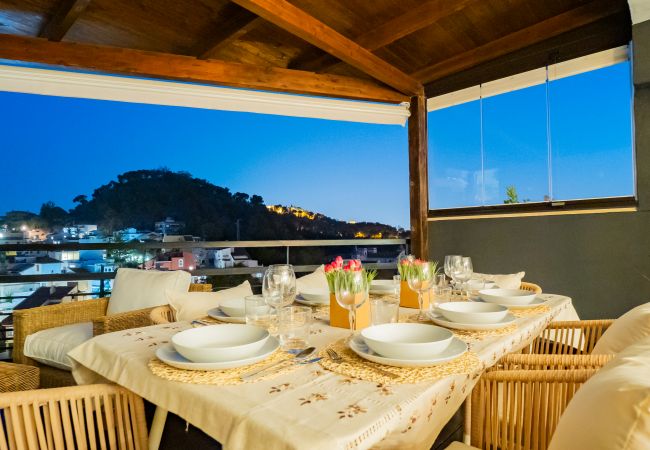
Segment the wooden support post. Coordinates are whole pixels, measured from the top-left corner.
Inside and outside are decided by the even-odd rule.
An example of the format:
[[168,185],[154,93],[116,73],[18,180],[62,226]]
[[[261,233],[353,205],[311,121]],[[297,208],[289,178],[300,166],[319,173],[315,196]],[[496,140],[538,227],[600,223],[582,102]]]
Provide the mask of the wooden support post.
[[411,97],[410,111],[411,115],[408,121],[409,170],[410,211],[411,233],[411,251],[417,258],[427,259],[429,251],[428,244],[428,228],[427,219],[429,206],[428,201],[428,167],[427,118],[426,99],[424,95]]

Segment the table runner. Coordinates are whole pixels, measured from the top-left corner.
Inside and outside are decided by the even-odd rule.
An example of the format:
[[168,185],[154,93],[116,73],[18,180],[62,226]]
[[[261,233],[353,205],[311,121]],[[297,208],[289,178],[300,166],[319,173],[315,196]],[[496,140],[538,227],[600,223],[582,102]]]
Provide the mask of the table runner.
[[[409,384],[390,386],[348,378],[328,371],[316,363],[286,374],[256,383],[231,386],[210,386],[166,381],[150,372],[147,366],[157,347],[167,342],[172,334],[190,327],[189,323],[180,322],[123,331],[97,336],[69,353],[73,366],[73,375],[79,384],[88,384],[108,380],[121,385],[190,422],[221,443],[226,450],[251,448],[280,449],[322,449],[383,448],[429,448],[442,428],[462,403],[476,382],[479,374],[450,376],[432,383]],[[504,354],[521,349],[543,330],[553,318],[560,315],[565,319],[576,316],[569,297],[542,293],[549,302],[550,310],[542,315],[519,318],[517,330],[511,335],[497,336],[471,343],[472,349],[487,366],[492,365]],[[330,327],[323,322],[315,322],[312,332],[312,344],[319,347],[347,335],[347,330]]]

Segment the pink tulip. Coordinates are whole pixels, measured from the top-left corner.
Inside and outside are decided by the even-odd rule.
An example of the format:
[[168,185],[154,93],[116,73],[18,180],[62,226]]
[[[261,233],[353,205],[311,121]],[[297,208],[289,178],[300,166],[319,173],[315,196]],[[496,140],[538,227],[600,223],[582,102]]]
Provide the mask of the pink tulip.
[[333,271],[334,271],[334,267],[330,264],[327,264],[324,269],[325,273],[329,273]]

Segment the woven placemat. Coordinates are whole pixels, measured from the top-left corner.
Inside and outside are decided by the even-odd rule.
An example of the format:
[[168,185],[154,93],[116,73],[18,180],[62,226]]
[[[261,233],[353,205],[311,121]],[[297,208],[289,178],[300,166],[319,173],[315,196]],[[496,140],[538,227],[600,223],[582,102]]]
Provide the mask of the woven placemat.
[[[455,336],[464,341],[469,342],[480,341],[490,337],[507,335],[517,331],[517,324],[513,324],[506,327],[490,330],[460,330],[448,328]],[[400,315],[400,322],[415,323],[423,323],[432,324],[431,320],[427,317],[419,318],[419,314],[414,314],[410,315]]]
[[[469,351],[455,359],[439,365],[428,367],[396,367],[379,364],[361,358],[348,347],[345,339],[341,339],[330,344],[319,352],[319,356],[324,357],[319,363],[328,370],[349,377],[384,384],[412,384],[422,382],[430,382],[456,374],[471,374],[483,370],[483,364],[475,353]],[[336,363],[328,357],[326,352],[328,348],[332,348],[344,361]],[[382,374],[372,369],[374,366],[397,375],[397,379]]]
[[532,316],[546,313],[550,311],[549,307],[545,305],[541,305],[535,308],[525,309],[509,309],[510,313],[517,317],[528,317]]
[[242,367],[222,370],[191,370],[179,369],[168,365],[157,358],[151,359],[148,364],[149,369],[156,375],[167,380],[195,384],[224,385],[233,385],[254,382],[275,377],[295,370],[300,365],[290,364],[286,364],[278,370],[273,370],[267,375],[250,380],[244,381],[239,377],[249,371],[262,368],[273,363],[291,359],[294,355],[278,350],[269,357],[259,362]]

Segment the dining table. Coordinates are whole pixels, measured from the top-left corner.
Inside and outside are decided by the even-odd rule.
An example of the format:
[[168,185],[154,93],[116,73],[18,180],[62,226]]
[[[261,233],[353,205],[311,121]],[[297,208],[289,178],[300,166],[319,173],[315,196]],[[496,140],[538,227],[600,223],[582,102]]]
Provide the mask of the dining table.
[[[495,364],[503,355],[520,350],[531,343],[551,321],[577,319],[570,297],[554,294],[540,294],[547,307],[536,313],[519,315],[513,331],[466,340],[470,349],[481,362],[480,368],[472,373],[454,373],[437,379],[403,383],[388,383],[365,380],[328,370],[318,362],[298,366],[293,370],[270,377],[232,385],[195,384],[190,382],[170,381],[153,373],[149,365],[159,347],[168,344],[172,335],[193,326],[188,322],[175,322],[99,335],[72,350],[69,354],[73,367],[73,375],[78,384],[110,382],[123,386],[157,406],[149,436],[150,448],[155,450],[159,446],[167,413],[171,412],[200,429],[220,443],[226,450],[263,448],[268,450],[305,449],[315,450],[385,448],[429,449],[442,429],[467,398],[483,370]],[[348,335],[350,330],[330,326],[326,318],[320,318],[311,325],[310,345],[321,348]],[[402,318],[413,314],[416,310],[400,308]]]

